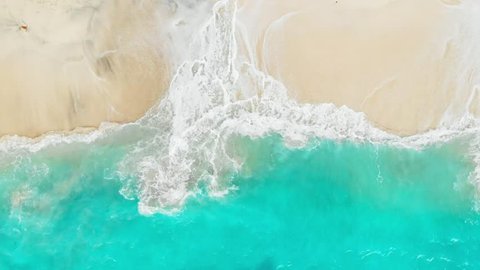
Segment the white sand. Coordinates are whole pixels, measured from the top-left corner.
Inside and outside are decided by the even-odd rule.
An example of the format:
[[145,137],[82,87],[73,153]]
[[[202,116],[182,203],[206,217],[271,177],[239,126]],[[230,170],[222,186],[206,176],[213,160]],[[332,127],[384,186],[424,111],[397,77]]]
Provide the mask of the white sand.
[[98,126],[102,121],[125,122],[137,119],[158,100],[166,88],[169,80],[168,59],[163,52],[160,29],[162,15],[155,1],[134,1],[66,0],[62,1],[50,0],[0,0],[0,136],[6,134],[15,134],[34,136],[50,131],[65,131],[80,127]]
[[[241,53],[251,52],[250,59],[260,69],[280,80],[288,87],[290,96],[303,103],[333,103],[364,112],[371,121],[380,128],[402,135],[414,134],[442,125],[451,125],[466,113],[480,114],[480,45],[480,1],[474,0],[239,0],[238,25],[242,32],[238,34]],[[174,2],[155,0],[134,1],[110,0],[0,0],[0,135],[13,134],[36,136],[49,131],[66,131],[81,127],[97,127],[102,121],[127,122],[137,119],[162,96],[188,42],[178,42],[189,37],[192,31],[186,28],[200,26],[200,11],[191,10],[186,18],[172,20],[166,23],[168,8],[175,8]],[[180,39],[169,37],[175,47],[164,42],[169,34],[178,35]]]
[[379,127],[401,135],[408,135],[424,131],[442,124],[451,124],[467,112],[478,113],[480,97],[474,94],[479,83],[480,45],[480,20],[479,1],[441,0],[371,0],[367,1],[347,0],[278,0],[274,1],[242,0],[240,6],[239,19],[247,30],[250,50],[255,51],[257,66],[283,82],[288,87],[291,96],[301,102],[314,103],[333,103],[347,106],[357,111],[364,111],[370,120]]

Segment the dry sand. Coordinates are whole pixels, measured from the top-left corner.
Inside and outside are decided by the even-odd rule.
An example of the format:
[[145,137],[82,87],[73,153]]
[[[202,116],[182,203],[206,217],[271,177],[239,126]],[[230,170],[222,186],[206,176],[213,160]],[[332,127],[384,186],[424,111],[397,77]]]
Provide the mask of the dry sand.
[[33,137],[49,131],[65,131],[80,127],[97,127],[102,121],[119,122],[132,121],[140,117],[156,102],[166,89],[170,75],[169,65],[162,46],[160,30],[158,26],[162,17],[155,1],[136,1],[66,0],[62,1],[50,0],[0,0],[0,135],[15,134]]
[[451,124],[468,111],[477,113],[480,97],[474,93],[479,84],[480,45],[480,24],[479,1],[441,0],[371,0],[367,1],[349,0],[241,0],[238,17],[247,33],[248,46],[254,53],[254,61],[259,68],[283,82],[289,90],[290,96],[303,103],[333,103],[340,106],[345,105],[357,111],[365,112],[368,118],[380,128],[402,135],[408,135],[428,130],[442,124]]

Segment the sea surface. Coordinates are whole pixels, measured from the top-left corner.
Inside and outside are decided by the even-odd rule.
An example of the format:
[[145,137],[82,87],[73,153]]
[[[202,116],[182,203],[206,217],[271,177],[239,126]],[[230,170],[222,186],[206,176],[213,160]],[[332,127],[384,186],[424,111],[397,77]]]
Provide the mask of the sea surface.
[[480,215],[475,210],[475,189],[469,180],[474,166],[470,157],[466,154],[468,137],[421,149],[404,149],[372,143],[335,140],[311,140],[307,145],[297,148],[287,148],[280,136],[271,135],[261,138],[238,136],[231,138],[228,143],[243,164],[240,170],[232,170],[230,191],[223,196],[209,196],[200,181],[195,195],[190,197],[180,211],[172,214],[143,215],[138,212],[138,200],[127,200],[119,192],[125,183],[117,173],[118,165],[128,152],[121,143],[67,146],[36,152],[1,167],[0,175],[0,269],[480,269]]

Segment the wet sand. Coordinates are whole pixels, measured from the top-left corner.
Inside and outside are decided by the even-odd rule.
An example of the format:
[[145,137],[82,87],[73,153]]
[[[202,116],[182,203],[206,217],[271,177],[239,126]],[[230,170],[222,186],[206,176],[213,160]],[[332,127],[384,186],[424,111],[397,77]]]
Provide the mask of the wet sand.
[[169,82],[170,72],[166,55],[162,46],[159,22],[162,17],[154,1],[133,2],[129,1],[102,1],[98,0],[82,1],[67,0],[63,1],[17,0],[0,0],[0,136],[7,134],[15,134],[33,137],[49,131],[66,131],[81,127],[96,127],[102,122],[128,122],[138,119],[162,96]]
[[478,95],[473,96],[479,81],[479,46],[473,45],[479,42],[478,5],[473,2],[429,0],[424,1],[404,0],[400,1],[384,0],[357,1],[353,0],[305,0],[293,1],[289,0],[267,1],[244,0],[239,3],[240,9],[238,17],[247,32],[250,50],[254,52],[256,65],[261,69],[284,83],[289,90],[290,96],[302,103],[333,103],[339,106],[345,105],[357,111],[365,112],[369,120],[382,129],[401,135],[410,135],[443,125],[450,125],[467,112],[477,113],[480,100]]

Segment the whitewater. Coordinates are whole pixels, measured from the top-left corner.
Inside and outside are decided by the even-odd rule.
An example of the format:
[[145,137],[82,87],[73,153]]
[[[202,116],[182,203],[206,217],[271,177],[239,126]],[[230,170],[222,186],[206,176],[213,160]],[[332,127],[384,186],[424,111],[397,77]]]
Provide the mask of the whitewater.
[[[480,152],[479,121],[467,112],[452,124],[443,124],[437,129],[413,136],[403,137],[393,135],[372,126],[363,113],[353,111],[345,106],[337,107],[332,104],[300,104],[288,97],[286,88],[280,82],[256,69],[245,56],[239,55],[236,40],[238,29],[236,18],[236,1],[229,0],[216,2],[211,15],[206,7],[203,25],[199,30],[192,28],[177,32],[172,38],[172,43],[177,44],[187,36],[192,36],[192,42],[188,48],[180,46],[170,53],[175,56],[177,68],[166,95],[138,121],[128,124],[116,124],[104,123],[98,130],[75,134],[48,134],[36,139],[13,136],[4,137],[0,144],[3,165],[19,159],[27,159],[33,153],[59,148],[81,147],[85,144],[100,144],[106,141],[123,141],[132,147],[126,158],[120,161],[118,173],[122,178],[121,194],[127,198],[139,198],[138,208],[141,213],[148,215],[156,213],[171,214],[180,211],[188,198],[197,194],[200,183],[207,184],[210,196],[225,196],[233,186],[227,172],[242,170],[242,161],[231,157],[226,149],[230,137],[237,135],[259,138],[272,134],[279,134],[287,148],[301,148],[314,138],[341,141],[365,142],[403,148],[421,149],[431,145],[447,142],[460,137],[470,140],[469,154],[475,162],[476,167],[470,178],[474,188],[480,192]],[[178,9],[185,9],[184,14],[193,11],[179,5]],[[188,23],[199,24],[198,19]]]

